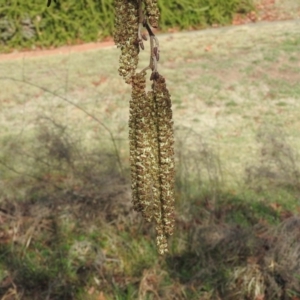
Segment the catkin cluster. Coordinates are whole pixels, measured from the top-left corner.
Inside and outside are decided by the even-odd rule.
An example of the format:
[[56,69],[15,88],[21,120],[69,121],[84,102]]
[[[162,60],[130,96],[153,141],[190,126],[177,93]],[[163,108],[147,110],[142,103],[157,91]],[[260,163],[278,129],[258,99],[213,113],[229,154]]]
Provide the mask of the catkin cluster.
[[[130,149],[131,177],[132,201],[134,209],[142,214],[147,221],[154,221],[156,230],[156,241],[159,254],[168,252],[167,241],[168,236],[172,235],[174,227],[174,139],[170,93],[167,89],[165,79],[157,72],[157,63],[159,59],[159,44],[147,21],[153,26],[157,26],[159,15],[156,0],[144,0],[144,13],[142,0],[115,0],[116,11],[115,34],[115,42],[121,48],[120,65],[119,72],[132,87],[130,105],[129,131]],[[141,38],[141,24],[146,28],[150,37],[150,65],[141,72],[136,72],[139,48],[145,49]],[[152,82],[151,91],[146,92],[146,72],[150,68]]]
[[170,95],[166,87],[165,79],[160,75],[153,82],[151,92],[145,93],[146,83],[146,73],[142,72],[133,76],[132,81],[132,96],[130,102],[129,136],[130,142],[130,154],[133,203],[134,209],[142,213],[143,217],[148,221],[154,220],[156,227],[158,252],[164,254],[167,250],[167,237],[173,234],[174,220],[174,141],[172,115]]
[[[157,72],[157,66],[159,59],[159,43],[148,23],[153,27],[158,27],[159,11],[156,0],[114,0],[115,10],[115,26],[114,39],[116,44],[121,50],[119,62],[119,74],[124,78],[126,82],[132,85],[132,96],[130,102],[129,135],[130,143],[130,154],[132,189],[132,201],[134,209],[140,212],[147,221],[154,221],[156,230],[156,241],[159,253],[163,254],[168,251],[167,242],[167,237],[173,234],[174,225],[174,137],[170,94],[167,89],[165,79]],[[143,40],[148,39],[141,31],[144,26],[150,36],[150,61],[149,66],[140,72],[136,73],[140,48],[144,50]],[[146,73],[148,69],[152,70],[150,78],[153,82],[150,91],[146,93]],[[47,6],[51,6],[51,0],[47,0]]]

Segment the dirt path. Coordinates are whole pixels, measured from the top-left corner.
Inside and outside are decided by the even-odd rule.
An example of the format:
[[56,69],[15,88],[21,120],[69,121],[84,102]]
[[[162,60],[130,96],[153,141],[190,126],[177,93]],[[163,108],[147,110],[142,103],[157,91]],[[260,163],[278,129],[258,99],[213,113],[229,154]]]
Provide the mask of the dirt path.
[[[15,52],[7,54],[0,54],[0,61],[4,61],[18,59],[23,59],[35,57],[48,56],[62,54],[66,54],[82,52],[112,47],[115,47],[114,43],[111,39],[110,41],[95,43],[88,43],[80,45],[67,46],[61,47],[54,49],[33,51]],[[206,29],[199,31],[180,32],[183,34],[188,34],[197,36],[200,33],[209,35],[213,33],[214,35],[218,35],[222,32],[226,32],[231,31],[233,33],[237,31],[247,31],[253,28],[264,31],[265,29],[275,27],[279,31],[283,31],[280,29],[285,29],[287,26],[291,28],[296,31],[299,30],[300,35],[300,19],[293,20],[280,21],[268,22],[263,21],[256,23],[250,23],[237,26],[231,26],[216,28]],[[166,34],[162,34],[162,36],[170,35],[170,38],[173,34],[170,33]]]
[[114,46],[114,42],[112,41],[107,41],[109,42],[92,43],[88,43],[80,45],[66,46],[60,47],[55,49],[43,50],[30,51],[18,52],[14,52],[6,54],[0,54],[0,61],[7,60],[17,59],[21,59],[35,57],[45,56],[61,54],[68,54],[76,52],[82,52],[91,50],[95,50]]

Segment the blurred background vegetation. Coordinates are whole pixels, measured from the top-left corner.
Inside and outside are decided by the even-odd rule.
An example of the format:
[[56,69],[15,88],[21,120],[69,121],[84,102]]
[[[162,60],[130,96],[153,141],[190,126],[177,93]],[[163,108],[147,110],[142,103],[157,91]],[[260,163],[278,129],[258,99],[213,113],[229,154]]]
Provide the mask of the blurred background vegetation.
[[[114,25],[114,11],[113,0],[76,0],[60,1],[56,4],[52,3],[51,7],[47,9],[45,0],[30,1],[12,0],[3,0],[0,9],[0,52],[8,51],[11,49],[22,49],[45,48],[89,42],[99,41],[108,36],[112,36]],[[239,13],[246,14],[255,8],[251,0],[160,0],[158,2],[161,13],[160,26],[162,30],[175,27],[181,29],[202,28],[209,25],[216,24],[220,24],[225,25],[230,23],[234,14]]]
[[[174,235],[169,241],[170,253],[162,258],[156,251],[154,228],[132,210],[130,184],[128,132],[128,107],[130,89],[117,74],[119,51],[114,47],[80,53],[72,52],[47,56],[0,61],[0,300],[133,300],[283,300],[300,300],[300,255],[299,232],[300,166],[299,162],[300,78],[300,39],[298,23],[291,22],[257,25],[158,36],[162,49],[160,67],[171,92],[176,134],[176,227]],[[86,35],[92,41],[101,39],[113,30],[111,2],[65,1],[46,9],[46,1],[5,1],[5,6],[0,5],[2,49],[46,47],[83,42]],[[162,11],[162,28],[196,28],[212,24],[228,24],[234,11],[245,14],[252,5],[245,1],[158,1]],[[140,66],[148,64],[148,53],[141,53]],[[100,11],[111,18],[109,22],[95,17]],[[66,17],[74,10],[73,18]]]

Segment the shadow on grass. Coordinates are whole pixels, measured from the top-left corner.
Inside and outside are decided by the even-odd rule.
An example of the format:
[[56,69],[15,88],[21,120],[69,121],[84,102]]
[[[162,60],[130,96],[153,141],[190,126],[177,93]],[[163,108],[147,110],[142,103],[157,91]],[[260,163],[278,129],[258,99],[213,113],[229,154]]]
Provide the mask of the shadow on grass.
[[[167,258],[167,267],[172,280],[177,281],[185,287],[186,299],[236,299],[297,299],[291,297],[299,295],[300,291],[299,273],[300,261],[300,252],[299,237],[300,219],[297,215],[289,217],[281,222],[278,213],[273,209],[262,204],[258,206],[265,211],[262,215],[257,211],[251,209],[249,205],[240,205],[235,201],[227,200],[220,204],[221,218],[219,209],[212,213],[205,208],[205,200],[202,204],[202,211],[206,211],[206,215],[199,215],[201,203],[194,202],[190,207],[194,214],[188,222],[177,222],[177,232],[182,233],[175,237],[173,242],[185,238],[186,247],[181,251],[174,253]],[[263,218],[263,214],[275,216],[272,224]]]
[[[221,163],[211,147],[192,132],[188,132],[193,141],[186,139],[187,130],[182,137],[177,137],[176,220],[176,231],[170,242],[170,253],[166,258],[158,256],[155,245],[155,229],[149,224],[143,223],[137,214],[132,211],[127,173],[121,174],[112,151],[105,148],[85,150],[70,136],[65,128],[50,120],[44,120],[38,130],[33,147],[26,151],[13,145],[7,150],[14,154],[15,162],[23,161],[25,173],[13,173],[14,166],[4,173],[8,177],[2,180],[2,185],[9,183],[1,192],[0,213],[0,299],[98,299],[103,292],[106,299],[247,299],[251,300],[296,299],[300,292],[300,249],[299,238],[300,218],[289,210],[289,204],[278,203],[276,194],[266,195],[248,185],[241,191],[228,191],[224,188]],[[283,172],[288,172],[293,168],[281,168],[277,165],[281,175],[273,178],[291,178]],[[280,185],[273,180],[268,186],[268,191],[272,187],[271,183],[282,188],[280,196],[287,185]],[[295,201],[296,194],[291,194],[289,201]],[[13,186],[18,187],[18,191],[9,189]],[[257,173],[256,178],[265,174]],[[259,170],[259,165],[251,170]],[[295,186],[291,191],[299,191]],[[292,184],[299,184],[295,179]]]
[[[38,121],[38,130],[30,143],[21,145],[12,141],[1,154],[2,161],[1,170],[3,175],[1,179],[0,224],[0,299],[81,299],[80,294],[86,295],[89,287],[95,285],[111,292],[114,288],[111,278],[111,272],[118,275],[120,262],[110,244],[121,228],[127,231],[133,223],[139,224],[131,207],[129,181],[120,171],[118,161],[111,149],[101,145],[93,146],[88,150],[82,148],[79,141],[70,135],[67,129],[51,119],[43,118]],[[13,161],[4,159],[11,156],[15,157]],[[91,296],[81,296],[86,299],[95,299]]]
[[[184,168],[178,170],[184,173],[177,176],[177,196],[185,195],[184,201],[178,203],[180,213],[177,214],[176,232],[172,242],[172,253],[167,257],[166,266],[171,280],[180,284],[184,292],[177,299],[247,299],[251,300],[270,299],[298,299],[300,292],[300,248],[299,239],[300,219],[291,208],[297,203],[299,180],[293,175],[298,173],[298,167],[295,153],[278,132],[264,130],[257,135],[261,146],[259,155],[263,155],[263,159],[259,156],[257,165],[252,166],[251,171],[246,168],[245,177],[248,182],[244,185],[242,190],[226,191],[222,181],[220,165],[212,150],[203,143],[194,148],[190,147],[184,152],[185,148],[181,147],[181,158]],[[195,168],[199,169],[198,176],[190,177],[186,171]],[[192,142],[199,140],[192,133]],[[262,165],[269,172],[260,172]],[[255,182],[264,184],[264,188]],[[187,194],[182,191],[190,190]]]

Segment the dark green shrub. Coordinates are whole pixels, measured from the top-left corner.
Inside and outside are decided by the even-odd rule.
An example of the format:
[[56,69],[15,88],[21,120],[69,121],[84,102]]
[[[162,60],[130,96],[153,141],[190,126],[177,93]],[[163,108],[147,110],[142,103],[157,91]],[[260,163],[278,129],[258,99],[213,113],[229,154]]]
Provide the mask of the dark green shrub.
[[171,1],[167,0],[158,0],[161,14],[161,19],[160,24],[162,28],[174,27],[178,27],[182,29],[192,27],[203,27],[208,25],[217,24],[225,25],[230,23],[234,13],[247,13],[254,9],[253,0],[198,0],[194,1],[190,0],[175,0]]
[[96,41],[104,37],[112,34],[113,22],[113,0],[100,1],[86,0],[79,1],[75,0],[61,1],[57,4],[47,8],[45,0],[31,1],[7,0],[4,6],[0,7],[0,45],[2,45],[2,51],[9,48],[47,47],[84,42]]
[[[111,36],[113,32],[114,22],[114,15],[113,0],[68,0],[57,3],[53,3],[50,8],[47,8],[45,0],[30,1],[14,0],[4,0],[4,4],[0,8],[0,52],[8,51],[13,48],[25,49],[39,47],[54,47],[67,44],[74,44],[84,42],[98,41],[107,36]],[[246,13],[253,9],[252,0],[159,0],[159,5],[161,12],[160,26],[164,30],[171,27],[188,28],[198,28],[217,23],[222,25],[230,23],[235,12],[239,12]]]

